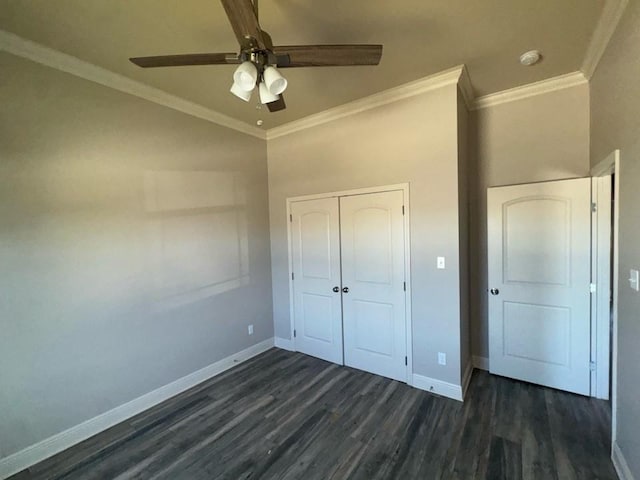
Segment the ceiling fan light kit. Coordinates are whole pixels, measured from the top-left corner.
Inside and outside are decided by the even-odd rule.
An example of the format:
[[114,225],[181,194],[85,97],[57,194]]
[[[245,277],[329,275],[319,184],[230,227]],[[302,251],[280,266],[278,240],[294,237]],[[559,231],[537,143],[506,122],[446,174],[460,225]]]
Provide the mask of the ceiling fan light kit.
[[234,82],[229,91],[237,97],[247,102],[251,99],[252,93],[252,88],[251,90],[247,90],[241,87],[238,83]]
[[234,73],[233,78],[234,84],[246,91],[252,91],[255,86],[258,79],[258,70],[254,64],[249,61],[245,61],[239,66]]
[[226,53],[215,53],[172,55],[130,58],[131,62],[140,67],[145,68],[202,65],[239,65],[233,76],[234,82],[230,90],[232,94],[245,101],[249,102],[253,90],[258,83],[261,102],[267,105],[270,112],[277,112],[287,108],[282,94],[287,87],[287,81],[275,67],[284,68],[309,67],[378,65],[382,55],[382,45],[317,45],[273,46],[270,35],[262,30],[258,22],[258,11],[257,0],[220,0],[223,6],[240,47],[240,54]]
[[272,66],[268,66],[264,71],[263,77],[264,81],[269,91],[274,95],[279,95],[284,92],[287,87],[288,83],[286,79],[280,74],[276,68]]
[[267,104],[275,102],[281,98],[277,95],[272,93],[264,82],[259,83],[259,92],[260,102],[263,104]]

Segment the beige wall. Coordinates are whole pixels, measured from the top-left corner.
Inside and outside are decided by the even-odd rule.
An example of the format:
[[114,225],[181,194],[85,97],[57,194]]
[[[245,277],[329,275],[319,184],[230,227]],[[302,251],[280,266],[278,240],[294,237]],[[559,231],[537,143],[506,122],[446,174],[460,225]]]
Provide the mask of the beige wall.
[[640,89],[637,82],[640,77],[640,1],[630,1],[623,17],[591,81],[591,163],[595,164],[601,161],[615,149],[621,150],[620,196],[619,266],[618,353],[617,442],[635,478],[640,477],[640,294],[630,289],[628,280],[629,269],[640,269]]
[[470,187],[473,198],[471,206],[471,297],[472,353],[477,356],[488,357],[487,282],[486,193],[487,187],[587,176],[589,171],[589,91],[586,84],[507,103],[497,105],[472,112],[470,141],[471,152],[475,157],[472,162],[473,173]]
[[[460,385],[460,278],[459,251],[457,121],[457,86],[452,85],[269,141],[268,148],[274,314],[276,337],[290,338],[289,298],[288,283],[286,197],[409,182],[410,186],[413,345],[414,372]],[[447,257],[447,270],[436,270],[436,258],[439,254]],[[447,353],[448,366],[437,365],[437,352]]]
[[460,306],[461,310],[460,321],[460,352],[462,371],[471,363],[470,324],[470,266],[470,205],[471,196],[469,191],[472,169],[470,154],[469,124],[470,116],[462,95],[458,91],[457,125],[458,129],[458,170],[459,226],[460,272]]
[[[0,458],[6,456],[273,336],[270,271],[266,151],[265,142],[4,53],[0,53],[0,370]],[[254,324],[255,335],[247,336],[247,324]]]

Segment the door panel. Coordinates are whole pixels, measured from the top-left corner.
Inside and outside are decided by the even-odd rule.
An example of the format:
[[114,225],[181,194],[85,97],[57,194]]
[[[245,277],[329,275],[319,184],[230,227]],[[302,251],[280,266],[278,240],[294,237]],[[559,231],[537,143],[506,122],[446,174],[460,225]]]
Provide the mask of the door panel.
[[589,178],[535,184],[490,188],[488,192],[489,297],[490,373],[502,375],[569,391],[588,395],[590,386],[590,207],[591,199]]
[[334,292],[333,287],[340,287],[339,203],[337,198],[324,199],[295,202],[291,204],[292,224],[292,251],[294,279],[293,283],[294,299],[295,349],[301,352],[343,365],[341,291]]
[[342,284],[348,291],[343,292],[343,320],[345,364],[357,368],[402,381],[407,381],[407,368],[405,364],[406,346],[405,301],[404,283],[405,279],[404,244],[403,194],[400,190],[380,193],[340,197],[342,270]]

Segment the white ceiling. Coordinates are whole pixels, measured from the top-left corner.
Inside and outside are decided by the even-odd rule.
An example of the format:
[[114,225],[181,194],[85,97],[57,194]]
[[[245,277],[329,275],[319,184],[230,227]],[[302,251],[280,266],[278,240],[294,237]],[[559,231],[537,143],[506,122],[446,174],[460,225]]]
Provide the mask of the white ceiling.
[[[259,119],[264,119],[264,128],[270,128],[466,63],[477,97],[578,70],[583,62],[588,45],[604,6],[605,0],[395,0],[260,0],[260,25],[272,35],[275,44],[382,43],[384,48],[381,64],[376,67],[332,67],[282,70],[290,82],[286,94],[287,110],[273,114],[256,109],[256,98],[248,105],[228,93],[234,66],[185,67],[143,70],[127,61],[130,56],[237,51],[235,38],[219,0],[0,0],[0,28],[202,105],[253,125]],[[518,62],[520,53],[533,48],[543,51],[543,62],[533,67],[521,67]]]

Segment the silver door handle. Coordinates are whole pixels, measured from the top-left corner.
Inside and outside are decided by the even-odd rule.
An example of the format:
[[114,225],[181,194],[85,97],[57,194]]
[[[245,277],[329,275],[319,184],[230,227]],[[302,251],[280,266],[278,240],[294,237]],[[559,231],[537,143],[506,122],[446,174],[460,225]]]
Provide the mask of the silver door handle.
[[332,290],[333,290],[333,292],[337,293],[341,290],[340,289],[338,286],[334,286]]
[[493,288],[490,291],[490,293],[493,295],[499,295],[499,289]]

